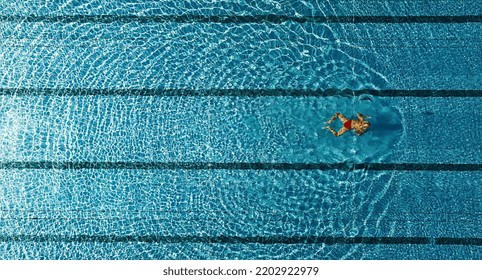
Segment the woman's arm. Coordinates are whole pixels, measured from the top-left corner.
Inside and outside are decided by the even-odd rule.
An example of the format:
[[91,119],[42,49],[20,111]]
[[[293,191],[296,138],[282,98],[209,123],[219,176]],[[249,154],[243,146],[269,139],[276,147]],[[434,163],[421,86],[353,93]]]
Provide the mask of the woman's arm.
[[360,113],[358,113],[357,116],[360,121],[364,121],[364,118],[368,118],[367,119],[371,117],[369,116],[363,115]]

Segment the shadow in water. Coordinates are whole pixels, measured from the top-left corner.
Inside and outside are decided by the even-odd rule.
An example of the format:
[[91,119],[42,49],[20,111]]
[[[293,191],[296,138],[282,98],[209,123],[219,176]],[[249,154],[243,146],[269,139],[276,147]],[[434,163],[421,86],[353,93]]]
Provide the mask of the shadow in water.
[[[327,107],[326,120],[330,118],[334,113],[339,112],[343,114],[350,119],[356,119],[358,113],[370,116],[371,128],[361,136],[357,136],[354,132],[351,131],[339,137],[334,137],[328,132],[323,133],[321,140],[323,145],[331,148],[326,150],[325,154],[334,161],[341,162],[352,162],[356,163],[365,162],[382,162],[390,155],[400,142],[403,134],[403,129],[402,116],[399,110],[391,105],[383,98],[373,96],[367,94],[356,97],[352,96],[343,96],[333,97],[332,105]],[[337,131],[342,125],[339,120],[335,120],[331,125]]]

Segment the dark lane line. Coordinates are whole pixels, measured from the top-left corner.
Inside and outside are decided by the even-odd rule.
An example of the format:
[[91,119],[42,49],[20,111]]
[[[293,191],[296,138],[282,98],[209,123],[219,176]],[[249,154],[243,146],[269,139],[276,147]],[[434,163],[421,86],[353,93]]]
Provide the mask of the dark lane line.
[[199,97],[211,96],[216,97],[228,96],[247,97],[265,97],[270,96],[275,97],[279,96],[300,97],[315,97],[344,96],[348,97],[369,95],[383,97],[482,97],[482,90],[374,90],[370,89],[360,90],[350,90],[328,89],[324,90],[318,89],[311,90],[289,89],[208,89],[201,90],[181,89],[65,89],[43,88],[39,89],[31,88],[0,88],[0,95],[9,96],[163,96],[170,97],[174,96]]
[[237,244],[248,244],[252,243],[263,244],[324,244],[328,245],[345,244],[389,245],[427,245],[431,244],[440,245],[453,245],[482,246],[482,238],[438,238],[416,237],[348,237],[326,236],[253,236],[249,237],[233,236],[174,236],[152,235],[135,236],[135,235],[120,236],[116,235],[76,235],[72,236],[58,235],[45,235],[6,235],[0,236],[0,242],[48,242],[77,243],[91,242],[102,243],[126,243],[130,242],[141,243],[208,243]]
[[55,16],[51,15],[30,15],[26,16],[18,15],[4,15],[0,16],[0,22],[32,22],[55,23],[129,23],[133,22],[146,23],[164,23],[168,22],[187,23],[213,23],[232,24],[255,23],[267,23],[278,24],[286,22],[305,23],[393,23],[459,23],[482,22],[482,15],[444,16],[295,16],[268,14],[262,15],[148,15],[144,16],[140,15],[59,15]]
[[180,170],[336,170],[344,170],[348,171],[357,170],[386,171],[482,171],[482,164],[448,164],[426,163],[359,163],[355,164],[351,163],[275,163],[253,162],[232,162],[228,163],[208,162],[57,162],[53,161],[23,162],[0,162],[0,169],[59,169],[63,170],[74,169],[157,169]]

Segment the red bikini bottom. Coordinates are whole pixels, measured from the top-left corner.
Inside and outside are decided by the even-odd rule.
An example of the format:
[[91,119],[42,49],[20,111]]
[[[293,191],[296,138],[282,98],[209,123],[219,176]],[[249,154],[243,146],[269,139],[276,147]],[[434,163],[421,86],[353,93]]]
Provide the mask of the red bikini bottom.
[[352,120],[350,120],[346,121],[343,125],[344,127],[350,130],[352,129]]

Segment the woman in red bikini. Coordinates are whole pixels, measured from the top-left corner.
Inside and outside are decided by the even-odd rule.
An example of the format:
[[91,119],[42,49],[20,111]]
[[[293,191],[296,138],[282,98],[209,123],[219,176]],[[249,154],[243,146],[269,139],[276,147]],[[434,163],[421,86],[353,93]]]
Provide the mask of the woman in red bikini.
[[366,121],[365,118],[370,118],[367,116],[365,116],[361,114],[357,114],[358,120],[350,120],[346,118],[343,114],[337,112],[331,119],[324,123],[329,124],[338,117],[343,124],[343,126],[338,132],[333,129],[329,126],[323,128],[327,129],[337,137],[342,135],[346,132],[350,130],[354,130],[359,136],[363,134],[371,125],[370,122]]

